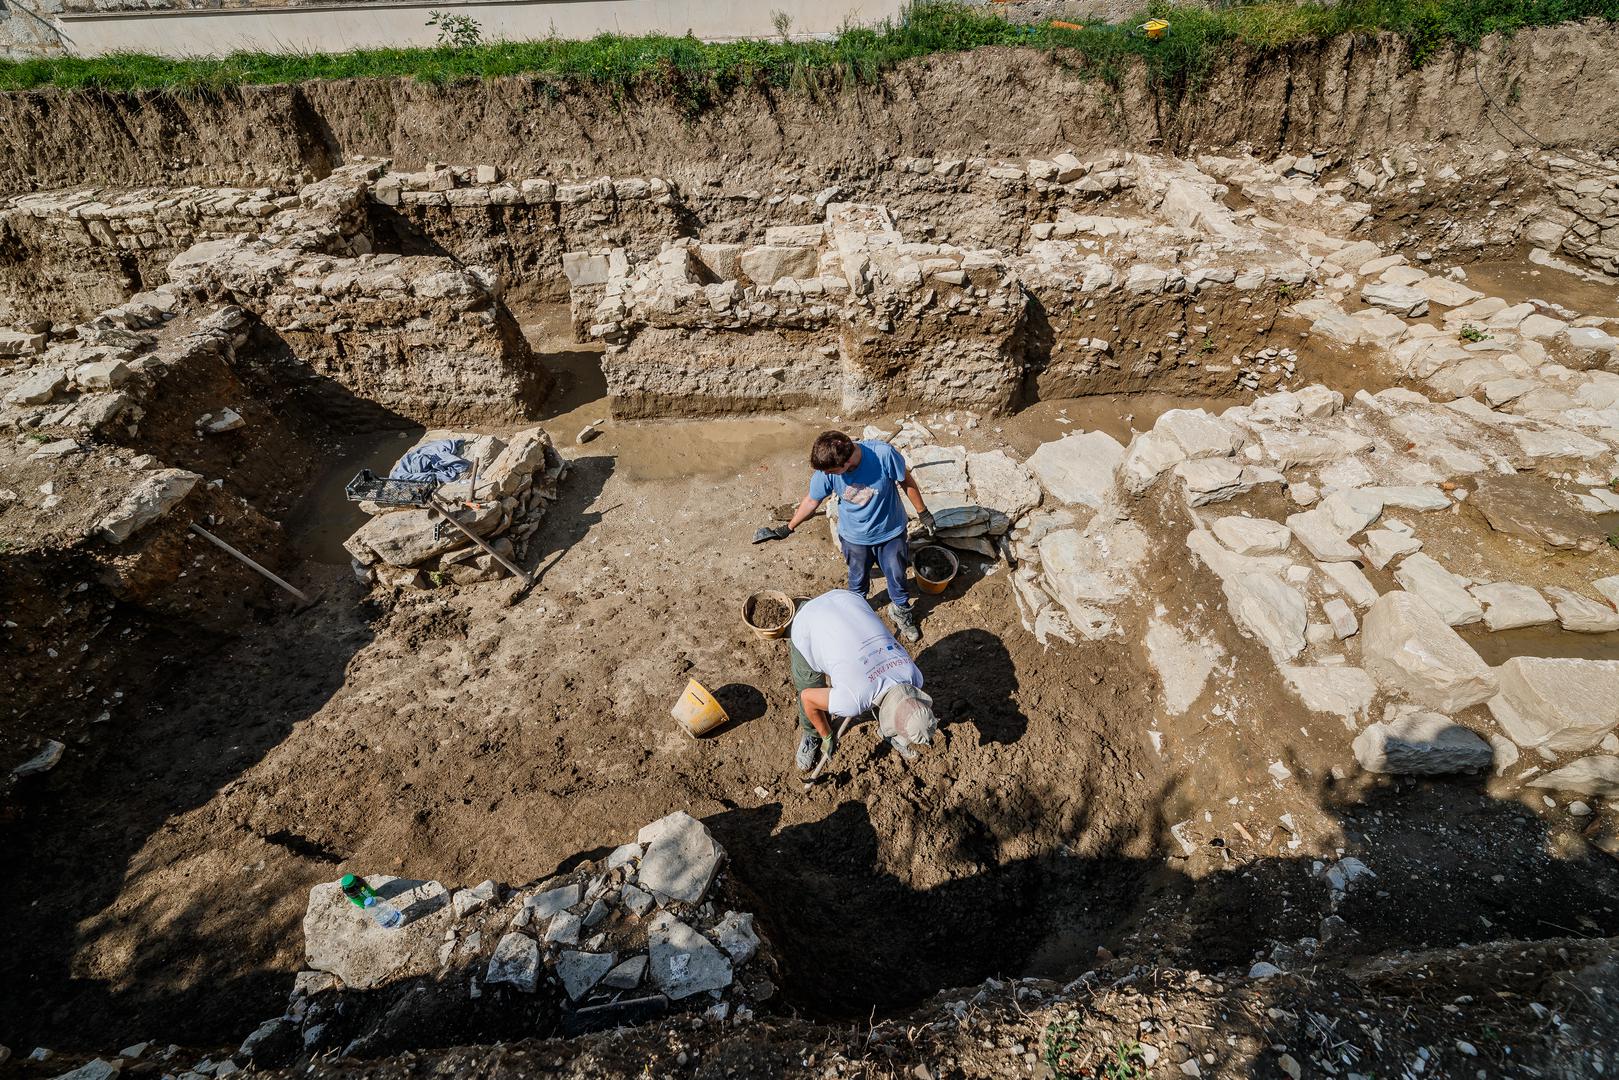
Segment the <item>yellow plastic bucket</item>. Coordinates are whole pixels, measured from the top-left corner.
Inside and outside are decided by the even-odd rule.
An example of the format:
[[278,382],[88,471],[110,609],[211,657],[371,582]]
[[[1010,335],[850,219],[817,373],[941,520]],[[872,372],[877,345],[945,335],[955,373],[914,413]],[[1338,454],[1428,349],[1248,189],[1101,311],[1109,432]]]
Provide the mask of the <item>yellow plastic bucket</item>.
[[1166,20],[1154,18],[1142,24],[1141,28],[1148,38],[1156,40],[1161,38],[1169,27],[1170,23]]
[[691,736],[700,737],[729,720],[727,714],[710,692],[696,679],[691,678],[670,713]]

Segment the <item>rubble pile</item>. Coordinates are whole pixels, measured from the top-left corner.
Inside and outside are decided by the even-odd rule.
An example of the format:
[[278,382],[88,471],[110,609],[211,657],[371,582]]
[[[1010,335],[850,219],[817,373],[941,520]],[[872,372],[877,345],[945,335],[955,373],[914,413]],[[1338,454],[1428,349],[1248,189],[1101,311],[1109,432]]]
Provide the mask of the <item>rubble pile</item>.
[[677,1012],[699,1014],[709,1022],[742,1024],[777,994],[775,954],[755,927],[753,914],[735,909],[736,898],[724,872],[725,852],[701,822],[680,810],[642,828],[635,839],[562,875],[515,889],[489,881],[452,891],[440,883],[374,875],[366,879],[379,896],[404,914],[403,926],[385,930],[345,898],[335,881],[313,886],[303,924],[307,969],[298,974],[284,1014],[263,1022],[234,1055],[239,1065],[278,1066],[335,1051],[354,1057],[374,1056],[396,1047],[462,1043],[471,1032],[508,1038],[609,1029]]
[[477,474],[477,491],[472,491],[472,476],[440,486],[434,492],[439,510],[419,507],[393,508],[363,502],[361,507],[374,515],[344,543],[361,577],[390,586],[430,587],[446,580],[461,586],[509,576],[508,569],[442,518],[446,512],[508,559],[523,560],[568,469],[545,430],[535,427],[513,434],[509,440],[474,433],[428,432],[422,443],[448,438],[463,440],[467,459],[487,464]]

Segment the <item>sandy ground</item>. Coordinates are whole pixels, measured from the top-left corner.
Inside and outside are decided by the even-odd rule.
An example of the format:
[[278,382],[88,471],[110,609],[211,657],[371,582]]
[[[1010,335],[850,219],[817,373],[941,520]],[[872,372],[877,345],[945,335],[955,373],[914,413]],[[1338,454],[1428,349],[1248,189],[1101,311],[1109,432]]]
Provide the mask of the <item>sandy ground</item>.
[[[1619,866],[1584,849],[1573,828],[1492,796],[1483,782],[1366,784],[1334,782],[1331,766],[1351,763],[1338,721],[1306,715],[1274,686],[1216,683],[1184,716],[1166,716],[1135,625],[1121,639],[1043,649],[1019,626],[1006,568],[977,563],[922,611],[924,639],[915,651],[944,725],[939,743],[912,765],[881,748],[871,727],[854,730],[824,781],[805,793],[791,761],[794,728],[785,644],[755,638],[739,617],[744,598],[763,587],[805,598],[842,584],[842,566],[819,519],[785,542],[752,547],[751,533],[801,496],[810,438],[838,418],[807,414],[704,423],[609,424],[601,438],[577,447],[574,432],[605,413],[590,356],[560,342],[550,317],[531,328],[567,376],[547,425],[574,464],[538,541],[539,585],[512,604],[513,584],[370,596],[330,554],[331,529],[306,512],[304,581],[325,589],[317,607],[261,626],[114,715],[106,737],[7,805],[3,840],[14,872],[0,905],[14,944],[0,959],[0,1038],[9,1044],[117,1045],[140,1038],[231,1044],[280,1008],[302,956],[301,920],[309,887],[351,869],[441,880],[528,882],[629,839],[641,824],[683,808],[711,825],[784,957],[785,1003],[808,1014],[863,1018],[996,973],[1071,977],[1105,951],[1243,971],[1276,943],[1324,936],[1316,859],[1361,851],[1380,879],[1344,911],[1338,947],[1360,950],[1619,931]],[[1143,581],[1160,603],[1255,671],[1271,670],[1225,620],[1208,617],[1215,582],[1166,544]],[[967,428],[964,414],[938,425],[972,448],[1050,438],[1064,415],[1059,404]],[[682,733],[667,711],[690,676],[717,690],[732,721],[702,741]],[[350,439],[343,454],[392,457],[392,437]],[[1175,400],[1126,402],[1141,427]],[[1265,771],[1280,759],[1294,775],[1283,785]],[[1093,426],[1098,401],[1070,410]]]

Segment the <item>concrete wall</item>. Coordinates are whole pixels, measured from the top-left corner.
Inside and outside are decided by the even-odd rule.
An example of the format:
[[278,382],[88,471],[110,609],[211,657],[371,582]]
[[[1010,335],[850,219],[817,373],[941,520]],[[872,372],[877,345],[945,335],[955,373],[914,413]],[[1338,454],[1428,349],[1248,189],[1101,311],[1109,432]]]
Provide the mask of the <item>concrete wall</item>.
[[[65,12],[55,17],[67,53],[91,56],[122,50],[168,56],[223,55],[236,50],[333,52],[357,48],[434,45],[437,31],[425,24],[431,10],[468,15],[479,22],[484,39],[587,38],[603,32],[692,34],[707,41],[774,36],[773,12],[791,15],[793,36],[831,34],[847,22],[868,23],[899,14],[901,0],[634,0],[480,0],[408,2],[359,2],[295,6],[123,11]],[[102,9],[121,4],[121,0],[92,0]],[[0,0],[12,5],[39,0]]]

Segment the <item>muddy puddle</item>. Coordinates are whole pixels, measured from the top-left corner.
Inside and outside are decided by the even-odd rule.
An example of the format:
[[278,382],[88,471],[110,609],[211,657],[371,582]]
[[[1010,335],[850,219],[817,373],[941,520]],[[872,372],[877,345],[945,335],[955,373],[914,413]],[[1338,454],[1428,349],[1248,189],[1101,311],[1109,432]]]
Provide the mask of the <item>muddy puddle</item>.
[[1497,666],[1514,657],[1573,658],[1597,660],[1611,660],[1619,658],[1619,633],[1589,634],[1566,632],[1554,623],[1545,625],[1490,632],[1474,627],[1458,628],[1464,638],[1489,665]]
[[1490,296],[1498,296],[1514,304],[1534,299],[1556,303],[1586,315],[1619,317],[1619,286],[1591,282],[1573,274],[1529,262],[1526,253],[1519,257],[1497,260],[1486,260],[1464,265],[1467,286]]
[[1151,429],[1162,414],[1173,409],[1203,409],[1216,414],[1242,402],[1240,398],[1228,397],[1189,396],[1145,392],[1130,394],[1111,394],[1036,402],[1004,420],[992,422],[1022,455],[1032,454],[1041,444],[1081,431],[1101,430],[1126,445],[1130,441],[1132,429],[1142,431]]
[[368,469],[379,475],[386,475],[394,464],[425,432],[424,428],[414,427],[400,430],[368,432],[351,436],[332,449],[328,464],[288,515],[285,526],[293,547],[302,557],[326,564],[347,565],[351,558],[342,543],[367,520],[358,505],[347,498],[346,487],[359,471]]

